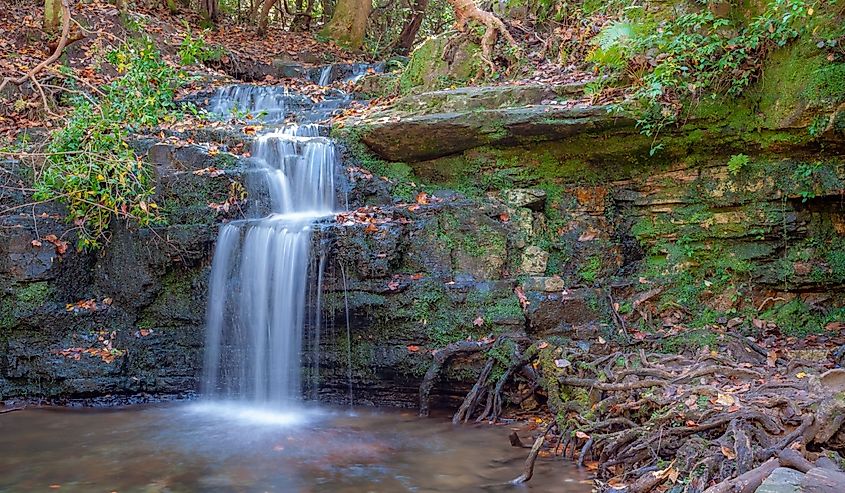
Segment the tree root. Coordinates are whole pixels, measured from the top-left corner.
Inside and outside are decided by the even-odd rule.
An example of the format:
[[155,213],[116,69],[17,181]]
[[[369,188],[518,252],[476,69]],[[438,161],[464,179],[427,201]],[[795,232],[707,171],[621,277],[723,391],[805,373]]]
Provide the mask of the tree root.
[[543,433],[536,438],[529,454],[525,461],[522,474],[516,478],[510,481],[510,484],[515,485],[521,484],[527,482],[532,478],[537,457],[543,445],[548,434],[556,425],[553,421],[549,425]]
[[34,83],[36,88],[41,94],[43,101],[46,107],[46,98],[40,86],[34,76],[47,66],[56,61],[60,56],[68,42],[70,27],[71,17],[69,0],[61,0],[62,18],[62,29],[59,41],[55,50],[52,55],[37,65],[25,74],[17,78],[5,77],[0,84],[0,94],[8,83],[12,83],[19,86],[28,80],[30,80]]
[[[777,466],[793,468],[806,474],[824,468],[812,477],[817,492],[831,491],[845,474],[822,453],[826,450],[845,453],[845,404],[835,383],[828,385],[823,377],[796,376],[786,360],[777,360],[774,367],[756,366],[744,359],[734,359],[730,351],[719,353],[703,352],[696,357],[650,353],[646,349],[627,346],[626,351],[595,354],[564,346],[556,348],[543,340],[530,349],[515,345],[501,378],[493,379],[495,365],[503,363],[491,357],[453,419],[455,423],[468,422],[478,411],[478,420],[498,418],[507,398],[517,404],[527,396],[505,392],[509,385],[539,390],[538,402],[546,401],[556,420],[535,443],[525,465],[537,458],[535,448],[550,442],[554,453],[573,459],[579,465],[599,463],[596,474],[600,484],[626,484],[628,492],[645,493],[665,490],[667,481],[676,484],[685,479],[686,493],[752,493]],[[461,343],[444,349],[432,365],[434,377],[445,358],[462,350],[478,351],[506,343],[504,336],[494,343]],[[736,344],[735,337],[727,342],[745,358],[749,352],[761,358],[766,351],[755,344]],[[518,482],[529,481],[533,471],[524,470]],[[546,436],[553,428],[561,432],[555,441]],[[517,436],[512,444],[523,447]]]
[[487,350],[494,344],[494,340],[482,340],[480,341],[460,341],[449,344],[445,348],[435,351],[433,356],[433,360],[420,385],[420,416],[428,416],[430,411],[430,394],[435,384],[441,369],[450,358],[458,354],[465,354],[474,353]]
[[482,58],[492,72],[496,69],[493,59],[493,50],[500,34],[513,46],[517,46],[517,42],[509,32],[502,20],[492,13],[482,10],[475,4],[474,0],[447,0],[454,10],[456,19],[455,26],[457,30],[462,32],[466,30],[469,21],[474,20],[480,23],[486,28],[481,40]]

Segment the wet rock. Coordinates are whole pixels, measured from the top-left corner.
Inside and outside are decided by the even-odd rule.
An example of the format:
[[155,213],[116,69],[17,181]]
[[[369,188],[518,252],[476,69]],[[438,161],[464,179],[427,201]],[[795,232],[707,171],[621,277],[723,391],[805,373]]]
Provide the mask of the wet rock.
[[526,315],[528,319],[528,329],[533,335],[570,334],[574,325],[584,326],[601,319],[599,291],[587,288],[566,290],[558,293],[549,293],[534,291],[526,291],[529,304],[526,310]]
[[536,246],[527,246],[522,255],[521,269],[523,273],[534,275],[545,273],[549,257],[549,253]]
[[799,486],[805,474],[790,468],[778,467],[772,473],[755,491],[755,493],[800,493],[803,489]]
[[307,78],[308,70],[303,65],[284,59],[273,59],[272,64],[272,68],[275,69],[273,75],[289,78]]
[[503,192],[503,198],[506,203],[512,207],[520,208],[524,207],[539,212],[544,210],[546,199],[546,194],[545,190],[539,189],[511,189]]
[[558,276],[552,276],[550,277],[529,277],[523,281],[522,287],[526,291],[560,292],[562,292],[565,286],[563,279]]

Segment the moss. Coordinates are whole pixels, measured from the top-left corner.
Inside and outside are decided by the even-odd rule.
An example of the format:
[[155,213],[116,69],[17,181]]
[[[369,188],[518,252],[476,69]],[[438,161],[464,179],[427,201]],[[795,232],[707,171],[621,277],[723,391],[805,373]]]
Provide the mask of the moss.
[[519,301],[515,294],[498,300],[493,304],[484,310],[484,318],[487,323],[493,324],[504,321],[517,320],[524,318],[523,310]]
[[52,293],[54,291],[47,281],[31,283],[19,289],[15,292],[15,296],[18,303],[22,304],[28,307],[36,307],[45,303]]
[[597,256],[591,256],[581,267],[579,274],[583,281],[589,284],[593,284],[598,277],[602,267],[601,258]]
[[837,315],[833,314],[826,315],[813,311],[811,307],[803,302],[799,298],[794,300],[772,307],[761,315],[762,319],[774,322],[785,335],[802,337],[814,334],[821,334],[825,332],[824,326],[829,318]]
[[[428,39],[415,49],[407,65],[400,76],[398,85],[401,94],[405,94],[417,90],[421,91],[442,89],[457,84],[464,84],[468,82],[478,73],[481,66],[480,47],[474,43],[465,41],[456,46],[449,46],[450,40],[448,36],[442,35]],[[445,56],[447,48],[450,50],[449,57]]]
[[39,281],[26,284],[18,287],[12,286],[7,295],[0,297],[0,328],[6,329],[15,327],[19,319],[27,317],[36,309],[46,303],[54,293],[54,289],[47,281]]

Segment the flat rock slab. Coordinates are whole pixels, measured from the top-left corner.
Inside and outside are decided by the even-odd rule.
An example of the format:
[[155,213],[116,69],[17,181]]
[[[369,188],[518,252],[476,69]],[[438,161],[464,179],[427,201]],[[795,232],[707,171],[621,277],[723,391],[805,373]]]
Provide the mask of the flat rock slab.
[[775,469],[771,475],[755,490],[755,493],[801,493],[802,490],[800,486],[804,474],[798,471],[788,468],[780,467]]

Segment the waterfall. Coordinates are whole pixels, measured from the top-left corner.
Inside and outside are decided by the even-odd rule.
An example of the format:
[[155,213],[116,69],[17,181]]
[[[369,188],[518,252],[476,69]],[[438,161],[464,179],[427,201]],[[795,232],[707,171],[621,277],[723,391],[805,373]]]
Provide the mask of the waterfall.
[[248,115],[266,122],[282,122],[289,110],[292,97],[285,87],[262,87],[254,86],[234,85],[225,87],[217,91],[210,101],[208,111],[226,117]]
[[[317,125],[286,125],[256,139],[252,147],[252,160],[246,184],[250,198],[259,207],[247,219],[232,221],[221,228],[212,264],[207,322],[206,347],[204,371],[204,394],[209,397],[279,408],[288,406],[301,397],[301,356],[303,348],[303,329],[308,317],[306,304],[313,228],[317,220],[332,215],[335,209],[335,173],[337,165],[334,145],[329,139],[319,136],[321,127]],[[263,195],[269,198],[263,203],[255,198]]]
[[332,65],[328,65],[323,67],[321,71],[319,79],[318,84],[322,86],[327,86],[331,84],[332,70]]

